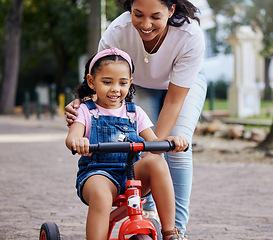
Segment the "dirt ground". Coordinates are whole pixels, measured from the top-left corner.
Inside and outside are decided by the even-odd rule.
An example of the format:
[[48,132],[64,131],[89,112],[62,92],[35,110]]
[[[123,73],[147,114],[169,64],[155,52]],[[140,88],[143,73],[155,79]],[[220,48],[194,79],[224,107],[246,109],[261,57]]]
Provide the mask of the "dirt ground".
[[[76,195],[75,184],[75,177],[77,170],[77,157],[71,155],[64,145],[64,140],[67,132],[64,119],[44,117],[40,120],[33,118],[27,120],[22,117],[0,117],[0,203],[0,239],[6,240],[21,239],[38,239],[41,224],[48,221],[56,222],[59,227],[63,240],[70,239],[84,239],[85,231],[85,224],[87,207],[81,203]],[[190,209],[191,216],[187,229],[187,235],[190,240],[213,239],[221,240],[240,239],[257,239],[262,240],[273,239],[273,158],[264,157],[264,153],[251,150],[257,143],[237,140],[228,140],[207,136],[195,135],[194,140],[193,152],[194,156],[194,168],[193,185]]]

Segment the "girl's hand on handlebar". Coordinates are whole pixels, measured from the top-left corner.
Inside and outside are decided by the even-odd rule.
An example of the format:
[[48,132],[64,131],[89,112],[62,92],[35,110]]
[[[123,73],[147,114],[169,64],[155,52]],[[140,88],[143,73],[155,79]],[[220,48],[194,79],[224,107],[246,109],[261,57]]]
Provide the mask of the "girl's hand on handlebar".
[[188,148],[188,143],[187,139],[183,136],[169,136],[167,139],[167,140],[175,143],[175,148],[173,152],[179,152],[183,151]]
[[87,138],[81,137],[76,138],[72,139],[71,146],[71,148],[75,151],[80,155],[87,156],[91,156],[92,154],[93,153],[89,153],[89,140]]
[[70,125],[71,125],[76,118],[76,117],[78,114],[76,110],[75,109],[79,108],[81,102],[80,99],[75,99],[66,106],[65,105],[65,110],[66,120],[69,126]]

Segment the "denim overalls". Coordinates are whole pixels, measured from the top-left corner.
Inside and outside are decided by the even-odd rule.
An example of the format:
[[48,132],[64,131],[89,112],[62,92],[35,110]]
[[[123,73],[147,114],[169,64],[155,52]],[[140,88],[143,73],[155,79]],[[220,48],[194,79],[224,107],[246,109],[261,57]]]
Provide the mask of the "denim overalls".
[[[103,175],[107,177],[117,186],[118,193],[125,191],[126,173],[126,165],[127,153],[107,153],[105,154],[93,153],[91,157],[82,156],[79,160],[78,165],[79,169],[77,175],[77,180],[76,182],[77,194],[85,204],[81,194],[83,186],[86,180],[90,177],[94,175]],[[99,142],[117,142],[118,138],[120,134],[125,134],[131,141],[136,142],[140,142],[145,141],[137,133],[137,123],[135,119],[130,119],[128,114],[128,118],[117,117],[113,116],[95,115],[91,115],[91,127],[89,139],[89,143],[95,144]],[[135,107],[134,103],[130,102],[126,102],[126,108],[128,113],[134,113],[135,115]],[[95,103],[91,100],[85,102],[89,110],[97,109]]]

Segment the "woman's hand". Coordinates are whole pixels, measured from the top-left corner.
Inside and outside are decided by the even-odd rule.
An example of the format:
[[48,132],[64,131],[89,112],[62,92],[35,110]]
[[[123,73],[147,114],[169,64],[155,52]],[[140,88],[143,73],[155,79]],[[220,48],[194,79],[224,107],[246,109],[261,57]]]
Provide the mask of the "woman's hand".
[[66,122],[67,120],[68,125],[71,125],[76,118],[76,117],[78,114],[76,110],[75,109],[79,108],[81,102],[80,99],[76,99],[74,100],[68,104],[65,108]]
[[168,141],[176,143],[175,144],[175,148],[173,152],[179,152],[183,151],[188,148],[188,143],[187,139],[183,136],[169,136],[167,139]]
[[87,156],[91,156],[92,154],[93,153],[89,153],[89,140],[87,138],[83,137],[75,137],[77,138],[73,138],[71,142],[71,148],[75,151],[80,155]]

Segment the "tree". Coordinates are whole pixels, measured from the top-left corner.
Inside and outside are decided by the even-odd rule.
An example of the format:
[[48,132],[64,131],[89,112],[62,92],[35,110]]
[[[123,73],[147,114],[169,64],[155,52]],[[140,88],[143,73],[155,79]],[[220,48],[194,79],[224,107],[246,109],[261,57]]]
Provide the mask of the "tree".
[[263,41],[264,47],[264,48],[261,53],[264,56],[265,60],[265,85],[264,100],[272,100],[272,90],[270,86],[269,71],[269,67],[271,59],[273,55],[273,27],[272,23],[273,5],[273,1],[271,0],[262,0],[264,1],[254,0],[255,6],[256,7],[250,8],[249,14],[250,22],[254,27],[257,26],[261,29],[264,35]]
[[[7,114],[12,113],[16,98],[16,93],[21,93],[26,90],[33,92],[35,87],[40,80],[46,83],[56,83],[58,92],[63,92],[69,81],[73,78],[75,82],[74,87],[78,82],[78,59],[80,55],[86,53],[87,47],[87,18],[88,14],[86,9],[88,9],[87,0],[49,0],[45,1],[33,0],[0,0],[0,12],[1,16],[6,16],[5,36],[6,44],[2,44],[0,48],[0,60],[5,63],[0,65],[0,72],[1,91],[0,100],[2,107],[0,113]],[[0,17],[0,40],[4,39],[4,22]],[[21,105],[22,101],[17,103]],[[2,65],[6,66],[3,69]]]
[[[264,47],[261,53],[265,59],[265,100],[272,100],[272,91],[269,84],[269,67],[270,61],[273,56],[273,26],[272,21],[273,11],[272,13],[273,5],[273,0],[253,0],[254,6],[249,8],[245,17],[245,24],[251,25],[254,30],[258,28],[262,31],[264,36],[263,41]],[[236,0],[232,0],[228,1],[224,0],[208,0],[209,5],[213,10],[216,15],[222,15],[227,17],[226,23],[225,27],[232,32],[240,24],[242,19],[237,18],[235,12],[234,5],[240,1]],[[266,137],[265,141],[258,145],[258,148],[268,150],[273,150],[273,123],[272,123],[270,132]]]
[[[58,92],[64,92],[65,87],[67,87],[67,80],[72,69],[77,69],[79,56],[85,53],[87,48],[87,29],[86,31],[88,13],[86,11],[87,8],[86,1],[64,0],[49,0],[45,1],[35,0],[26,0],[26,5],[24,13],[24,33],[23,37],[24,51],[24,57],[27,59],[23,66],[22,72],[26,68],[34,65],[38,65],[46,58],[51,59],[54,63],[54,75],[50,82],[56,83]],[[80,7],[77,2],[81,2]]]
[[90,13],[88,19],[88,53],[92,55],[96,53],[98,48],[98,44],[101,36],[101,0],[91,0],[89,1],[90,5]]
[[[98,44],[101,36],[101,26],[102,4],[102,0],[89,0],[90,8],[90,13],[88,19],[88,53],[91,54],[95,54],[98,48]],[[118,0],[104,0],[103,2],[105,1],[105,9],[106,17],[107,21],[113,21],[116,17],[122,13],[123,9],[121,6],[121,4]]]
[[11,8],[8,14],[6,19],[6,23],[5,27],[6,31],[5,38],[6,36],[6,41],[5,62],[3,78],[4,80],[2,84],[0,103],[2,106],[0,112],[3,114],[8,114],[12,113],[15,101],[16,92],[18,77],[19,66],[20,50],[21,27],[22,19],[23,6],[24,0],[14,0]]
[[[253,0],[253,7],[249,7],[246,15],[244,20],[246,24],[251,25],[255,31],[257,28],[261,30],[264,36],[263,41],[264,47],[261,53],[265,60],[265,83],[264,100],[272,100],[272,90],[270,87],[269,70],[269,66],[271,59],[273,56],[273,31],[272,18],[273,0],[262,0],[264,1],[257,0]],[[232,33],[237,26],[242,24],[242,19],[240,19],[236,13],[235,5],[238,4],[239,0],[232,0],[228,1],[224,0],[207,0],[210,6],[216,15],[221,15],[226,17],[224,28]]]
[[264,141],[260,143],[257,147],[259,149],[270,151],[272,151],[273,147],[273,123],[272,123],[270,132],[269,133]]

